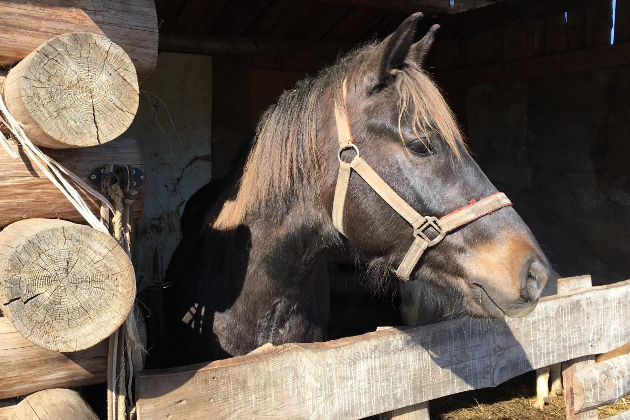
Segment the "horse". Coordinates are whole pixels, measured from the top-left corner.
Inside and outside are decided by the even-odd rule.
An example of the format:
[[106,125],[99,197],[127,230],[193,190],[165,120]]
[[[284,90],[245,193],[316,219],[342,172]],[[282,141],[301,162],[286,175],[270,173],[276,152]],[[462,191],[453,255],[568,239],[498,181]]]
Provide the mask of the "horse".
[[245,163],[233,178],[205,190],[213,199],[195,199],[204,211],[189,211],[199,221],[188,226],[167,270],[167,281],[172,284],[165,298],[165,313],[171,335],[173,364],[178,365],[210,361],[245,354],[265,344],[325,341],[329,299],[327,279],[318,275],[327,251],[349,248],[367,268],[373,290],[394,290],[397,278],[430,284],[443,301],[453,302],[470,316],[485,317],[524,316],[534,308],[549,274],[549,264],[531,232],[504,195],[497,190],[470,156],[455,118],[438,88],[422,67],[438,28],[436,24],[420,39],[415,35],[422,13],[415,13],[403,21],[396,31],[382,41],[360,46],[314,77],[305,79],[283,94],[262,116]]

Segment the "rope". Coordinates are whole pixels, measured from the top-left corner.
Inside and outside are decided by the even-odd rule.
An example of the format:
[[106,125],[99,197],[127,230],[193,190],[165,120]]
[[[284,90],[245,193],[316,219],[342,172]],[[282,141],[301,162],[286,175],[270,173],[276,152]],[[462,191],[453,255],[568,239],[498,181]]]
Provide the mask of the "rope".
[[[7,127],[16,141],[20,144],[28,156],[64,195],[90,225],[101,232],[109,234],[108,230],[92,212],[73,184],[104,203],[113,214],[114,210],[109,200],[95,190],[73,173],[45,154],[29,139],[21,126],[9,112],[0,94],[0,123]],[[0,143],[11,157],[15,159],[20,158],[19,154],[13,150],[6,137],[0,131]]]
[[123,217],[123,213],[125,209],[123,202],[123,192],[119,184],[117,183],[110,186],[108,190],[109,196],[112,200],[114,208],[114,212],[112,220],[111,220],[114,238],[120,242],[123,237],[123,225],[122,221]]

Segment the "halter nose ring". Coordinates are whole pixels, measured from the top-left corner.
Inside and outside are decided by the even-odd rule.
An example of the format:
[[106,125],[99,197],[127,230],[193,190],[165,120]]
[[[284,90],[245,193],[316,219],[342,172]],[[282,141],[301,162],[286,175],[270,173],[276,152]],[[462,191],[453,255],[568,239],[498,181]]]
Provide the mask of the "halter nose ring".
[[355,144],[348,144],[348,145],[341,147],[340,148],[338,152],[338,160],[341,164],[342,160],[342,153],[346,150],[350,149],[354,149],[354,150],[356,154],[355,158],[360,156],[360,154],[359,150]]

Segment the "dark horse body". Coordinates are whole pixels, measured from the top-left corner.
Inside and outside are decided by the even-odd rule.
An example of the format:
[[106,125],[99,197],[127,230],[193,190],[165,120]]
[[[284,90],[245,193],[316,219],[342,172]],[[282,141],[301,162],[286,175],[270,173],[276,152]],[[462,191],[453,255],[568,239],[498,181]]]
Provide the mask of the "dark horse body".
[[[312,79],[301,82],[294,90],[283,93],[278,103],[263,116],[244,168],[231,179],[210,184],[187,207],[182,240],[169,266],[168,278],[174,285],[165,304],[176,350],[174,364],[194,363],[245,354],[266,343],[325,341],[329,299],[327,279],[316,274],[328,249],[350,246],[374,273],[369,277],[395,287],[395,278],[385,274],[400,263],[413,240],[409,225],[358,177],[352,174],[344,209],[344,237],[332,226],[331,213],[338,168],[338,144],[333,105],[340,100],[342,82],[347,79],[348,95],[345,102],[354,140],[362,156],[399,195],[421,214],[441,217],[465,205],[470,200],[487,196],[497,191],[467,153],[454,119],[439,91],[420,68],[436,29],[414,44],[413,39],[420,14],[414,14],[383,42],[361,48]],[[441,243],[427,251],[413,271],[410,279],[425,283],[455,310],[479,317],[521,316],[532,310],[548,277],[548,264],[528,228],[512,208],[504,208],[450,233]]]

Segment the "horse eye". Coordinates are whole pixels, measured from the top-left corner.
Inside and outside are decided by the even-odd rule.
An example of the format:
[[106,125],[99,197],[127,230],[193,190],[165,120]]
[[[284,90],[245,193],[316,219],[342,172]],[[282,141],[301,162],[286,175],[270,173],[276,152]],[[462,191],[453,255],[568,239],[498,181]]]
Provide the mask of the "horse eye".
[[414,154],[423,157],[427,156],[432,155],[431,151],[428,147],[428,139],[420,140],[421,139],[416,139],[406,144],[406,147]]

